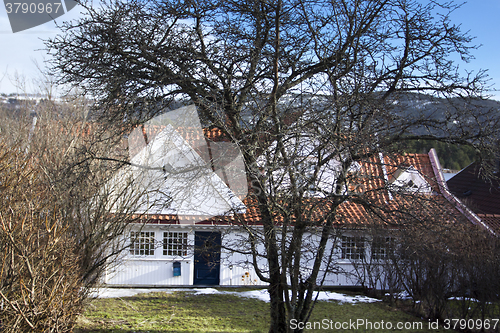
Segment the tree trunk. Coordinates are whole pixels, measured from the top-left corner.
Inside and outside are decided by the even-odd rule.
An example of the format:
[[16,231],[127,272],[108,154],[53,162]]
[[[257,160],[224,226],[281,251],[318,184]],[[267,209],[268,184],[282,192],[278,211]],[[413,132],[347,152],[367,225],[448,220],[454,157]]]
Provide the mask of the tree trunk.
[[[271,319],[269,332],[272,333],[287,332],[286,311],[283,296],[283,290],[280,263],[280,258],[276,238],[276,233],[273,222],[273,219],[267,205],[267,200],[264,192],[261,192],[259,196],[259,206],[264,226],[265,236],[265,242],[267,257],[269,268],[269,281],[270,279],[268,290],[270,297],[270,315]],[[265,199],[265,203],[261,201]]]

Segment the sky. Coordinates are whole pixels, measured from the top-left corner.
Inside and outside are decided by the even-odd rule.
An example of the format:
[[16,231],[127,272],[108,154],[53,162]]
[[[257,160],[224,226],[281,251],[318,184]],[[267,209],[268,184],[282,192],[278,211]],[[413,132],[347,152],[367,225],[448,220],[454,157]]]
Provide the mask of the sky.
[[[48,60],[42,40],[56,36],[58,31],[55,24],[51,22],[20,32],[12,33],[5,7],[0,4],[0,93],[19,93],[26,92],[31,93],[36,92],[38,84],[33,81],[41,78],[40,72],[37,67],[44,67],[44,61]],[[460,63],[461,70],[476,71],[487,68],[493,88],[500,90],[500,0],[471,0],[452,14],[452,21],[457,24],[461,24],[462,31],[469,31],[471,35],[476,37],[474,44],[483,46],[473,52],[475,59],[467,64]],[[65,20],[71,20],[83,15],[79,6],[55,20],[60,24]],[[492,98],[500,101],[500,91],[496,92],[491,92]]]

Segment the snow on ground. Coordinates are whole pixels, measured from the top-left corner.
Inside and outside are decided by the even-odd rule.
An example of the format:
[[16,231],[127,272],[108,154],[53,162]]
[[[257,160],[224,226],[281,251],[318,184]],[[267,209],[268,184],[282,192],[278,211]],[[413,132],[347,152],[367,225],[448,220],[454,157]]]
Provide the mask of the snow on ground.
[[[102,298],[112,298],[127,297],[142,293],[157,292],[164,292],[171,293],[175,291],[187,291],[192,292],[196,295],[211,294],[227,294],[241,297],[258,299],[269,303],[269,295],[267,290],[263,289],[248,291],[222,291],[212,288],[194,288],[190,289],[186,288],[164,289],[156,289],[138,288],[134,289],[124,288],[101,288],[93,291],[92,296]],[[325,301],[337,301],[343,303],[368,303],[380,301],[377,299],[359,295],[357,296],[351,296],[334,292],[320,291],[322,292],[315,292],[314,297],[318,296],[318,300]]]
[[93,289],[91,293],[91,297],[106,298],[114,298],[127,297],[134,296],[141,293],[158,292],[166,292],[168,293],[174,291],[171,289],[162,289],[132,288],[99,288],[97,289]]

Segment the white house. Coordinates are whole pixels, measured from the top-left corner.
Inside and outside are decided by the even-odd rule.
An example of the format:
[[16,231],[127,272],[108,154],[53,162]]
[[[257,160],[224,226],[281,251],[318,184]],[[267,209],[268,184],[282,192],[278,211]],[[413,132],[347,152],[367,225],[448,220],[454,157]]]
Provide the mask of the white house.
[[[239,227],[238,220],[243,220],[259,233],[259,213],[246,196],[246,178],[241,158],[236,151],[223,147],[214,140],[207,140],[207,151],[200,143],[200,130],[194,139],[198,144],[193,147],[192,138],[181,134],[183,129],[170,121],[166,126],[162,126],[154,138],[142,146],[131,160],[131,164],[119,172],[109,183],[112,193],[117,193],[113,204],[119,206],[127,185],[134,184],[140,194],[137,206],[137,212],[144,215],[144,223],[132,226],[124,238],[130,244],[119,265],[107,271],[105,283],[111,285],[129,286],[252,285],[264,285],[253,269],[251,256],[244,253],[243,241],[249,236]],[[400,202],[393,197],[400,191],[426,196],[434,203],[428,208],[447,219],[464,218],[447,190],[435,151],[431,150],[428,154],[410,154],[403,156],[388,157],[381,154],[363,163],[354,164],[352,172],[361,172],[368,176],[362,186],[383,188],[374,199],[389,206],[397,206]],[[387,256],[389,245],[367,235],[366,228],[378,224],[384,228],[391,228],[377,216],[358,203],[346,200],[337,212],[337,225],[340,232],[335,234],[327,250],[333,252],[335,270],[324,270],[326,286],[352,286],[360,282],[351,274],[355,268],[353,262],[367,258],[382,260]],[[218,167],[210,162],[217,153],[220,158],[231,155],[230,162]],[[321,209],[328,209],[328,203],[315,205],[321,219]],[[314,244],[319,236],[311,232],[308,243]],[[323,200],[320,196],[311,195],[311,204]],[[206,130],[204,138],[210,139],[213,133]],[[321,179],[321,186],[332,186]],[[260,264],[265,265],[265,259],[260,259]],[[358,184],[351,189],[345,189],[355,191]]]

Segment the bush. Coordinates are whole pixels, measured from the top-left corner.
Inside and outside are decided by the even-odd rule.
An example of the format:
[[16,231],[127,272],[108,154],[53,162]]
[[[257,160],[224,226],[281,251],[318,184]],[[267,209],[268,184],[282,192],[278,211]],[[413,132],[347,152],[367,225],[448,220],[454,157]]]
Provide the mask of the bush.
[[0,230],[0,305],[2,310],[0,314],[0,328],[6,332],[71,332],[77,315],[80,313],[85,295],[81,283],[78,258],[75,254],[75,243],[67,231],[67,226],[53,195],[42,166],[36,156],[32,156],[17,146],[0,145]]
[[462,318],[462,319],[493,318],[498,317],[498,303],[500,299],[500,240],[482,227],[466,223],[443,223],[427,226],[409,227],[401,231],[401,243],[393,257],[388,263],[386,271],[397,275],[398,286],[402,287],[412,298],[415,311],[419,314],[431,319]]

